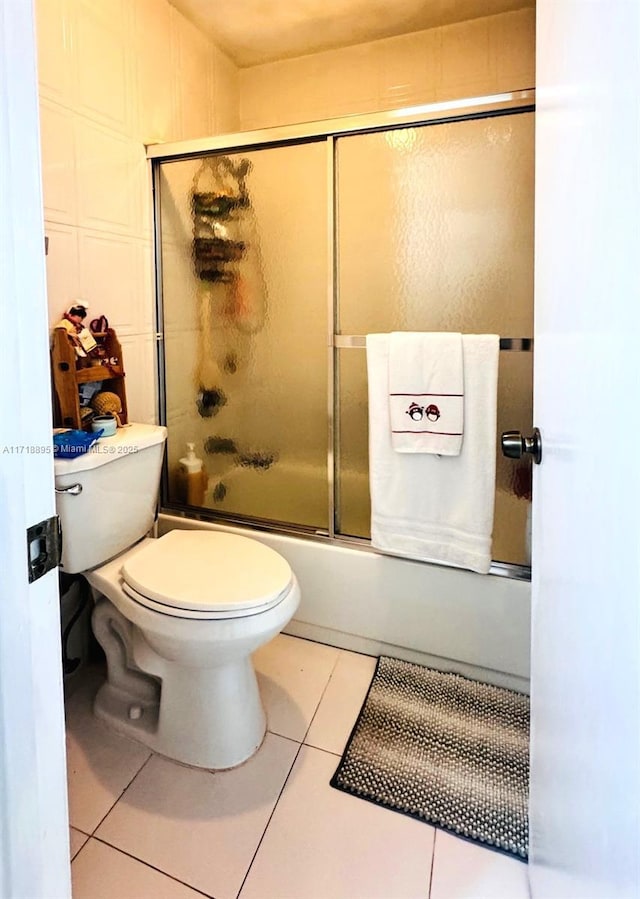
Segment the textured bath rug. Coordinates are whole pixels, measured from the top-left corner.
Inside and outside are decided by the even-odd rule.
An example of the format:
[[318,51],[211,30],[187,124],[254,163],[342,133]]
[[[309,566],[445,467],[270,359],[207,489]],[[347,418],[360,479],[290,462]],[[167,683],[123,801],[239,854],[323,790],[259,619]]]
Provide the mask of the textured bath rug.
[[340,763],[331,781],[331,786],[526,860],[528,855],[529,697],[515,692],[391,658],[381,656],[364,703]]

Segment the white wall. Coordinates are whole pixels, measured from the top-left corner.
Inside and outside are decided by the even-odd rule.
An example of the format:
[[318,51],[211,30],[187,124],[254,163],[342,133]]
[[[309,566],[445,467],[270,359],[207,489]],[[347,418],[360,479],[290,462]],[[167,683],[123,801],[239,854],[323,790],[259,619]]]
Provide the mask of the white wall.
[[90,318],[104,313],[121,338],[126,369],[129,415],[133,420],[153,422],[156,416],[151,223],[151,193],[144,144],[191,138],[238,129],[237,69],[214,44],[164,0],[36,0],[45,223],[49,244],[47,271],[49,318],[52,325],[76,297],[83,297],[90,303]]
[[535,9],[525,9],[344,48],[262,65],[240,70],[241,127],[245,130],[352,114],[369,113],[437,101],[531,88],[535,86]]

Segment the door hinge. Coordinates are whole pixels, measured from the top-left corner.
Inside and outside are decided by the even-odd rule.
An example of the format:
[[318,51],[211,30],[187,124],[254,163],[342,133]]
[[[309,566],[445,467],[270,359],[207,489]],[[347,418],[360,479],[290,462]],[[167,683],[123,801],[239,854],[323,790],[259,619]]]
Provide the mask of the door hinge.
[[27,528],[27,554],[29,581],[31,583],[35,581],[51,570],[59,566],[61,561],[61,531],[59,519],[57,515]]

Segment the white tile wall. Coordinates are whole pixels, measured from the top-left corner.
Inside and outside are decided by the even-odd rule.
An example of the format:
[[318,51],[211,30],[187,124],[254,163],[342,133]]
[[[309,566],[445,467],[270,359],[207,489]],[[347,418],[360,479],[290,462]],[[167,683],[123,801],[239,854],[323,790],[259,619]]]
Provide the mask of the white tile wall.
[[94,0],[76,0],[75,10],[76,16],[75,23],[74,62],[76,67],[77,103],[78,111],[124,134],[131,133],[133,93],[130,88],[132,83],[133,49],[130,9],[122,0],[110,0],[108,7],[103,0],[97,4]]
[[90,303],[90,318],[104,313],[122,338],[130,419],[154,422],[156,414],[151,237],[151,191],[144,143],[199,137],[220,130],[238,130],[238,81],[236,68],[212,42],[187,21],[165,0],[36,0],[39,61],[45,228],[49,239],[47,270],[50,323],[55,323],[79,295]]
[[363,113],[374,112],[378,109],[381,77],[377,41],[328,52],[325,69],[328,75],[328,84],[325,88],[337,115],[351,114],[354,103]]
[[423,101],[424,94],[435,94],[436,86],[441,82],[441,63],[442,29],[433,29],[406,35],[401,35],[381,42],[378,53],[380,69],[379,86],[379,104],[381,110],[417,104]]
[[40,108],[41,145],[42,153],[44,213],[46,219],[51,222],[75,224],[77,215],[76,181],[75,176],[76,166],[73,121],[73,115],[68,109],[43,98]]
[[122,351],[126,366],[126,387],[129,418],[133,421],[144,422],[154,422],[157,417],[157,402],[155,373],[156,363],[156,343],[153,335],[145,334],[121,338]]
[[150,248],[148,243],[139,239],[134,240],[112,233],[91,232],[83,229],[79,233],[80,291],[82,296],[90,297],[97,310],[110,309],[109,322],[118,322],[117,329],[119,337],[150,333],[149,311],[147,299],[150,291]]
[[448,99],[530,88],[535,85],[535,10],[525,9],[355,46],[243,69],[240,73],[241,125],[244,130],[350,114],[358,114]]
[[215,47],[214,52],[214,74],[212,88],[213,129],[216,134],[235,132],[240,130],[239,105],[239,83],[238,70],[231,60],[221,51]]
[[64,103],[68,101],[74,89],[72,67],[72,55],[70,51],[71,37],[71,16],[69,6],[70,0],[36,0],[36,24],[38,47],[38,63],[40,83],[40,95]]
[[180,134],[178,101],[176,79],[174,75],[174,48],[175,38],[172,33],[173,9],[166,3],[155,0],[138,0],[133,6],[135,56],[137,64],[137,109],[134,125],[134,136],[144,143],[155,143],[169,140]]
[[508,16],[497,17],[496,25],[490,31],[491,52],[496,62],[497,89],[502,90],[502,84],[511,83],[531,87],[535,85],[535,37],[536,23],[534,11],[525,11],[525,13],[512,18]]
[[49,239],[49,254],[46,261],[47,287],[49,314],[49,323],[52,327],[61,317],[62,312],[69,304],[69,298],[80,297],[79,257],[78,248],[78,229],[71,226],[48,222],[46,226],[46,233]]
[[177,54],[175,59],[176,67],[181,76],[177,83],[178,95],[178,106],[181,113],[180,136],[185,139],[205,136],[213,131],[213,120],[211,99],[213,71],[213,62],[210,42],[189,22],[176,11],[172,9],[172,23],[176,41]]
[[490,51],[490,29],[496,25],[497,17],[469,21],[462,27],[458,24],[448,26],[441,29],[441,76],[436,91],[437,99],[443,100],[468,96],[478,96],[496,91],[496,59]]
[[142,222],[138,199],[139,193],[136,175],[138,156],[136,143],[131,139],[83,117],[76,117],[75,122],[76,150],[76,165],[75,174],[78,197],[78,225],[83,228],[102,229],[111,232],[133,236],[140,235],[142,231]]

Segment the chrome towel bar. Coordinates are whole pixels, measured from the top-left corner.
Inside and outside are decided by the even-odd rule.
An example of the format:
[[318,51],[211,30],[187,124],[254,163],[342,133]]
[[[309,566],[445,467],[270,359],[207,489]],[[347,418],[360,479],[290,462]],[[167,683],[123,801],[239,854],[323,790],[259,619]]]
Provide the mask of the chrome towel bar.
[[[366,344],[366,337],[363,335],[353,335],[335,334],[333,337],[333,346],[338,349],[351,348],[365,348]],[[500,338],[500,351],[518,351],[531,352],[533,349],[533,338]]]

